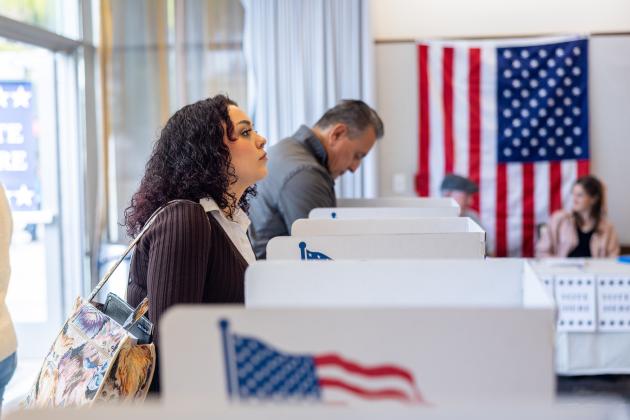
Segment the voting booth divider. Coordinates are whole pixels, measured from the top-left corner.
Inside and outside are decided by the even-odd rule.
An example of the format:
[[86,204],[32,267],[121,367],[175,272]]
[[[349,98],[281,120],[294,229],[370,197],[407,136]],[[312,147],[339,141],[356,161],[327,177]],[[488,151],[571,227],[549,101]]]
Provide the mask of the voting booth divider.
[[528,312],[531,308],[543,307],[545,311],[554,312],[553,302],[527,261],[522,259],[452,260],[437,260],[312,261],[306,264],[295,261],[259,261],[252,264],[245,273],[245,303],[247,308],[301,308],[386,307],[390,308],[435,306],[455,309],[460,308],[506,308],[518,312]]
[[190,420],[264,420],[268,419],[281,420],[412,420],[533,420],[625,420],[629,418],[626,408],[622,402],[614,400],[589,400],[578,403],[574,401],[559,402],[552,404],[532,403],[516,406],[512,404],[508,405],[496,401],[491,404],[479,404],[445,408],[396,405],[365,408],[334,406],[295,405],[291,406],[266,406],[256,405],[232,407],[228,410],[208,406],[205,401],[197,400],[189,404],[165,405],[154,402],[138,406],[96,406],[89,409],[57,409],[21,411],[9,414],[6,420],[93,420],[171,420],[175,419]]
[[337,200],[337,206],[333,208],[316,208],[311,210],[308,216],[309,219],[370,219],[403,217],[407,218],[426,217],[457,217],[460,213],[460,207],[454,199],[443,197],[436,198],[422,197],[387,197],[383,198],[365,198],[345,199],[341,198]]
[[408,207],[427,208],[460,207],[453,198],[447,197],[384,197],[380,198],[337,198],[337,207]]
[[425,217],[416,219],[394,218],[368,220],[354,219],[337,220],[331,219],[299,219],[294,222],[291,228],[291,235],[344,235],[377,234],[418,234],[433,233],[456,234],[471,234],[483,241],[485,240],[485,231],[469,217]]
[[538,402],[551,403],[554,399],[553,348],[553,307],[543,300],[531,307],[502,305],[474,306],[469,307],[447,306],[376,308],[302,307],[255,309],[232,306],[194,306],[173,308],[164,317],[160,328],[161,396],[166,404],[189,399],[203,401],[212,407],[261,403],[295,404],[300,402],[356,406],[392,404],[444,407],[493,401]]
[[437,218],[429,217],[412,219],[376,219],[372,220],[348,219],[335,220],[331,219],[299,219],[292,225],[291,236],[272,238],[267,245],[267,260],[356,259],[400,259],[453,258],[485,258],[485,231],[471,219],[459,217],[445,217]]
[[451,234],[436,233],[434,234],[404,234],[325,236],[291,236],[274,238],[267,244],[267,260],[305,260],[328,259],[332,260],[353,259],[367,259],[458,258],[476,258],[483,259],[485,255],[484,241],[474,237]]
[[458,217],[460,213],[459,205],[452,207],[344,207],[316,208],[310,211],[308,217],[310,219],[376,219],[432,217]]
[[540,277],[550,296],[554,298],[558,308],[557,333],[556,342],[557,350],[557,373],[564,375],[630,374],[630,265],[619,262],[613,259],[545,259],[531,262],[533,267]]
[[229,410],[209,406],[205,401],[195,400],[187,404],[167,405],[150,402],[140,406],[96,406],[89,409],[50,409],[21,411],[7,414],[6,420],[169,420],[177,419],[188,420],[264,420],[268,419],[281,420],[411,420],[533,420],[628,420],[627,410],[622,402],[613,400],[591,400],[578,402],[568,401],[551,404],[531,403],[516,406],[512,404],[508,405],[496,401],[491,404],[479,404],[446,408],[406,406],[401,404],[379,407],[361,407],[327,406],[323,407],[303,404],[290,406],[266,405],[232,406]]

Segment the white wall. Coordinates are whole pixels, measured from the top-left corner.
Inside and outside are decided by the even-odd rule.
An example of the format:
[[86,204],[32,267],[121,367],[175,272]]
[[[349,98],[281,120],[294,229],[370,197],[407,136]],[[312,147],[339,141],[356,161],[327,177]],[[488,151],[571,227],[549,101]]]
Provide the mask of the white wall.
[[375,51],[377,94],[378,111],[384,123],[385,129],[384,139],[379,140],[379,195],[383,196],[404,195],[415,195],[413,180],[418,167],[418,99],[417,92],[418,86],[416,49],[413,43],[392,44],[376,45]]
[[572,32],[624,32],[630,30],[630,1],[626,0],[439,0],[371,0],[371,6],[373,32],[375,40],[432,38],[437,37],[455,37],[533,35]]
[[589,87],[590,137],[592,172],[603,180],[607,186],[609,216],[617,228],[623,244],[630,244],[630,41],[630,35],[618,36],[592,37],[590,44]]

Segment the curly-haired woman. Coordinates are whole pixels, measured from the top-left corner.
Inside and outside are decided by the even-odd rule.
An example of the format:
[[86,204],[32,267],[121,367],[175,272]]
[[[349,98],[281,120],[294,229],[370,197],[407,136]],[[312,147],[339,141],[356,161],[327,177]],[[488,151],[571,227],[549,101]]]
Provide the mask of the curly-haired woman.
[[[249,219],[246,214],[249,196],[255,193],[254,184],[267,175],[265,146],[266,140],[254,130],[250,118],[233,102],[222,94],[181,108],[169,119],[154,147],[139,189],[133,196],[130,206],[125,213],[127,231],[133,237],[137,235],[151,214],[167,202],[179,199],[188,200],[169,205],[159,215],[138,244],[131,266],[127,297],[129,304],[135,306],[146,296],[149,300],[148,318],[155,324],[154,339],[156,343],[159,337],[158,321],[167,308],[177,303],[244,303],[244,271],[255,258],[247,234]],[[159,373],[157,369],[150,391],[159,392]]]
[[606,219],[605,190],[603,184],[595,176],[587,175],[577,179],[572,188],[572,196],[573,202],[571,212],[559,210],[552,214],[546,227],[542,229],[541,236],[536,246],[536,257],[592,257],[601,258],[618,256],[620,251],[619,241],[614,226]]

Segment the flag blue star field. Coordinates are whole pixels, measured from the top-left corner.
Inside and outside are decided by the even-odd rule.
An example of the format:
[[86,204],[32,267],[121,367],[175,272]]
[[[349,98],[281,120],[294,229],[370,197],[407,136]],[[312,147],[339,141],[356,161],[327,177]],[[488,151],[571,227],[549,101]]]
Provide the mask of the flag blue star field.
[[384,364],[376,366],[365,366],[347,359],[335,353],[317,354],[290,354],[278,350],[258,338],[231,333],[228,319],[224,319],[219,322],[222,335],[227,388],[229,397],[234,400],[245,401],[307,401],[315,403],[347,403],[354,399],[365,400],[391,400],[417,404],[425,402],[417,388],[413,374],[405,368],[391,364]]
[[497,48],[498,70],[497,96],[498,114],[498,162],[531,162],[570,159],[582,159],[588,157],[588,94],[587,87],[588,73],[586,55],[587,42],[583,41],[568,42],[530,46]]
[[442,178],[450,172],[468,177],[479,186],[479,193],[474,196],[472,208],[476,211],[486,232],[490,252],[497,256],[533,256],[536,225],[547,222],[552,213],[569,205],[571,186],[578,177],[589,173],[588,81],[588,39],[579,37],[564,38],[485,41],[424,42],[417,45],[419,78],[419,165],[415,188],[420,196],[437,196]]

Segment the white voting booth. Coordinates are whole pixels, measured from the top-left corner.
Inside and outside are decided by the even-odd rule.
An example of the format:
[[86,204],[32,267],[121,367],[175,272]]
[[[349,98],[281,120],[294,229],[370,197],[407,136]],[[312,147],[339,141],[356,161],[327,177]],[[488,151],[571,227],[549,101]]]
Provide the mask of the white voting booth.
[[[532,398],[550,400],[554,394],[553,345],[554,306],[551,300],[525,260],[464,260],[330,261],[326,262],[266,261],[252,264],[246,273],[245,297],[247,309],[296,310],[289,315],[292,319],[306,309],[324,309],[313,322],[326,336],[338,334],[359,352],[365,347],[381,354],[388,354],[376,346],[400,343],[399,349],[413,349],[412,361],[418,359],[420,375],[426,380],[425,388],[434,403],[453,402],[470,398]],[[340,317],[344,310],[337,308],[354,308],[360,314],[351,328]],[[362,333],[380,336],[376,342],[363,341]],[[387,308],[392,314],[372,312],[377,308]]]
[[383,197],[379,198],[337,198],[337,207],[407,207],[428,208],[459,207],[456,201],[449,197]]
[[469,407],[430,408],[399,405],[385,407],[351,408],[340,406],[317,407],[312,405],[274,406],[235,406],[223,410],[211,407],[204,400],[188,400],[170,404],[149,403],[137,406],[97,406],[87,409],[63,409],[29,410],[10,413],[5,419],[10,420],[171,420],[175,419],[190,420],[317,420],[412,420],[506,420],[628,420],[627,410],[620,401],[607,401],[563,402],[551,405],[545,404],[509,405],[496,401],[491,404],[479,404]]
[[557,345],[556,365],[558,374],[568,375],[630,374],[630,265],[618,262],[613,259],[544,259],[531,262],[543,281],[549,293],[556,301],[559,310],[556,339]]
[[363,219],[437,217],[456,217],[460,215],[460,208],[456,201],[451,198],[388,197],[388,198],[337,199],[337,207],[331,208],[315,208],[309,212],[309,219]]
[[476,310],[481,308],[491,310],[501,309],[524,314],[542,307],[545,313],[554,313],[554,304],[526,259],[498,259],[476,260],[468,259],[463,260],[424,260],[314,261],[308,264],[303,264],[296,261],[258,261],[249,266],[245,274],[245,301],[247,308],[285,308],[396,307],[443,307],[453,311],[458,308]]
[[459,206],[455,206],[429,207],[344,207],[316,208],[311,210],[308,217],[311,219],[367,219],[390,218],[407,218],[430,217],[458,217],[460,214]]
[[235,403],[255,404],[260,402],[334,404],[356,406],[399,403],[430,407],[447,407],[485,401],[550,402],[554,399],[553,345],[552,341],[553,309],[540,302],[540,307],[515,309],[505,305],[482,307],[437,306],[398,309],[390,308],[332,308],[313,308],[244,309],[239,307],[195,306],[175,308],[165,315],[161,324],[161,395],[166,403],[193,397],[215,407]]
[[468,234],[481,241],[485,241],[485,231],[469,217],[428,217],[426,218],[411,219],[397,218],[366,220],[355,219],[343,220],[321,219],[299,219],[294,222],[291,228],[291,235],[350,235],[373,234],[431,234],[438,233],[463,235]]
[[371,220],[349,219],[300,219],[294,222],[290,237],[276,237],[270,240],[267,246],[267,260],[287,259],[307,260],[312,259],[400,259],[423,258],[485,258],[485,231],[470,218],[453,217],[410,219],[377,219]]

